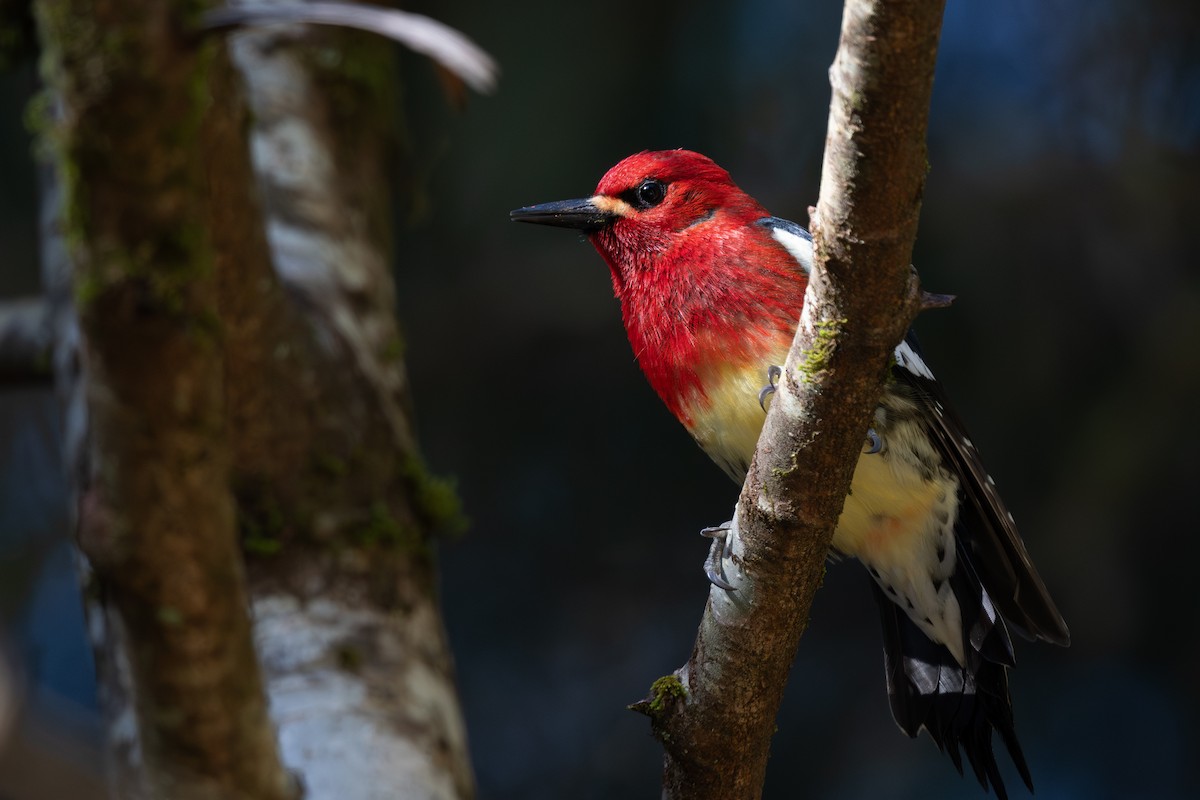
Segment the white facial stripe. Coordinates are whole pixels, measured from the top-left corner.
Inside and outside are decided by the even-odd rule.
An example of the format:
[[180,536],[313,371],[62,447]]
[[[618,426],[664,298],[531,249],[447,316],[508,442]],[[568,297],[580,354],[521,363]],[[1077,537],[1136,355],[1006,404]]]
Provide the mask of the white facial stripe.
[[618,198],[607,195],[598,194],[591,198],[592,204],[605,213],[614,215],[622,218],[631,216],[634,212],[633,208],[626,202]]

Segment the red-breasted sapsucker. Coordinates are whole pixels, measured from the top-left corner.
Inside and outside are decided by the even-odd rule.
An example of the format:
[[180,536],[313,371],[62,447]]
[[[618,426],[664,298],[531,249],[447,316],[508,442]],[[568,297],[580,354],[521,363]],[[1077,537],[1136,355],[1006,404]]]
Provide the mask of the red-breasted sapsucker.
[[[855,557],[868,568],[883,621],[887,684],[894,718],[909,737],[925,729],[962,772],[961,747],[985,789],[991,784],[1002,798],[1005,792],[992,749],[992,730],[998,731],[1026,785],[1033,786],[1014,728],[1006,669],[1014,664],[1009,628],[1027,638],[1067,645],[1070,636],[977,452],[910,334],[895,350],[895,364],[875,415],[832,541],[836,554]],[[637,153],[608,170],[591,197],[526,207],[511,212],[514,220],[576,229],[585,233],[608,264],[633,352],[653,388],[705,451],[737,482],[743,482],[765,417],[759,392],[770,365],[782,365],[797,327],[812,261],[811,235],[799,225],[770,215],[707,156],[684,150]]]

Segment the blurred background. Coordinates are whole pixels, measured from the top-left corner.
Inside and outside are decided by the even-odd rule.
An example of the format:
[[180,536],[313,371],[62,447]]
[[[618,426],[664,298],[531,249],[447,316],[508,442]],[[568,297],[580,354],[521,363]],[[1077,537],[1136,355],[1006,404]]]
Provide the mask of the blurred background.
[[[424,177],[424,192],[400,212],[396,271],[422,442],[435,469],[455,476],[473,525],[466,535],[441,547],[443,594],[482,798],[657,798],[661,753],[645,719],[624,708],[687,658],[707,593],[700,528],[728,519],[738,490],[694,445],[644,383],[624,337],[606,266],[575,233],[509,224],[515,206],[588,195],[609,165],[641,149],[685,147],[708,153],[775,214],[803,222],[816,197],[841,5],[835,2],[494,3],[447,0],[408,4],[466,31],[498,58],[504,69],[499,93],[448,110],[428,65],[413,55],[403,59],[407,146]],[[1014,0],[1001,4],[949,0],[928,134],[931,169],[914,260],[928,289],[959,295],[952,309],[927,314],[916,324],[928,356],[971,430],[1074,634],[1069,650],[1020,642],[1012,683],[1017,726],[1041,798],[1199,797],[1200,605],[1193,590],[1200,549],[1193,495],[1200,481],[1192,429],[1200,394],[1200,202],[1200,6],[1192,0]],[[93,682],[65,525],[56,410],[49,387],[4,386],[0,400],[0,794],[23,800],[21,781],[49,751],[62,763],[53,797],[82,797],[94,788],[99,751]],[[797,657],[775,739],[765,796],[838,798],[967,798],[982,796],[925,737],[910,742],[892,724],[885,693],[878,623],[864,570],[846,563],[830,570]],[[31,62],[0,74],[0,294],[13,298],[37,291],[35,170],[21,113],[37,83]],[[1000,756],[1011,794],[1023,797],[1019,777]]]

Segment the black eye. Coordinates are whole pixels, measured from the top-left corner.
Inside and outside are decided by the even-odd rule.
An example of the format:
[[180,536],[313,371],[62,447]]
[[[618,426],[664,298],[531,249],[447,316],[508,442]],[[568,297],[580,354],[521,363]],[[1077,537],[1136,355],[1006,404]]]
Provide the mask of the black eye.
[[655,179],[649,179],[641,183],[634,192],[633,203],[640,211],[658,205],[664,199],[667,187],[662,181]]

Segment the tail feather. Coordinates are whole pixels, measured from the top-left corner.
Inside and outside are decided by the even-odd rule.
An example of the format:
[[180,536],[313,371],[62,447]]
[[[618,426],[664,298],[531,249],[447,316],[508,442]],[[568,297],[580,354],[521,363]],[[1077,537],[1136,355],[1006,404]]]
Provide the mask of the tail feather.
[[992,747],[992,732],[997,731],[1025,784],[1032,791],[1032,779],[1015,732],[1006,669],[1013,664],[1012,644],[1004,623],[960,548],[960,556],[951,584],[961,609],[966,663],[961,666],[947,647],[931,640],[877,584],[873,584],[881,615],[884,637],[885,663],[890,704],[896,722],[909,737],[915,737],[923,727],[941,750],[947,754],[961,775],[963,771],[962,752],[985,790],[991,786],[1001,800],[1008,798]]

